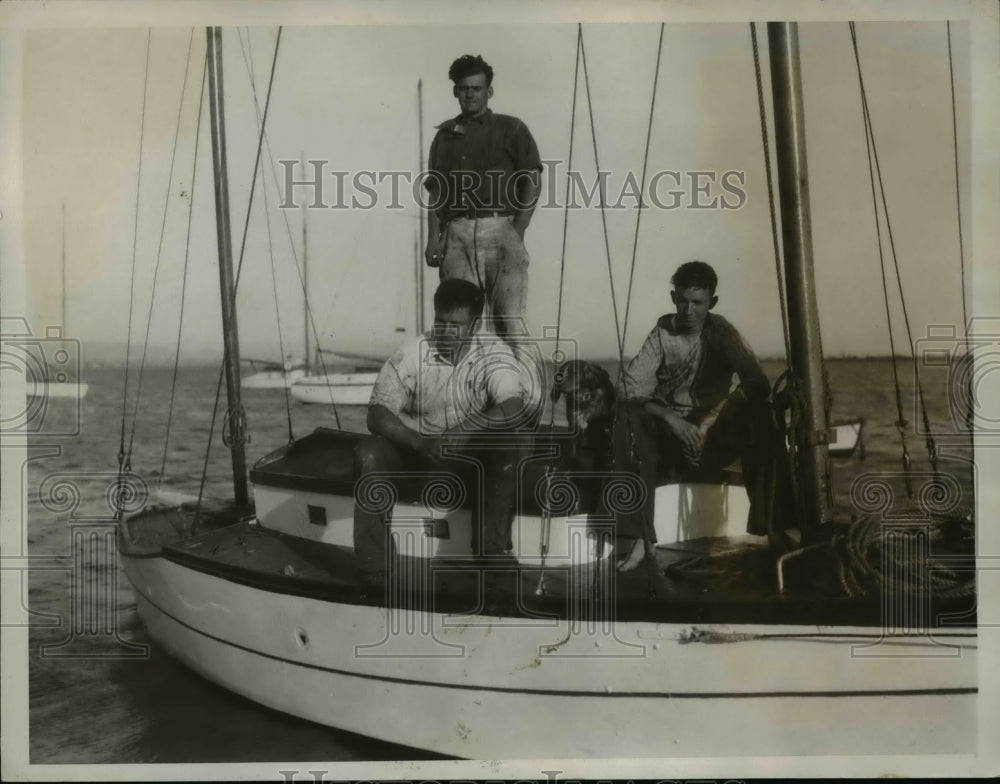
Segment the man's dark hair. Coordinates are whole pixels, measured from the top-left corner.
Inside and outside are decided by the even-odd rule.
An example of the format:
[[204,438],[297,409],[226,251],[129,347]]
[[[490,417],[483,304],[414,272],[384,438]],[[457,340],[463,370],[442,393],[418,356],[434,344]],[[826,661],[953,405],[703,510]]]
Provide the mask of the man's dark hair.
[[479,318],[483,313],[485,297],[482,289],[473,283],[459,279],[450,279],[442,282],[434,293],[433,300],[435,312],[443,313],[459,308],[467,308],[473,319]]
[[474,56],[466,54],[460,57],[451,64],[448,74],[450,80],[457,84],[461,80],[480,73],[485,74],[487,86],[491,86],[493,79],[493,68],[479,55]]
[[713,268],[707,263],[695,260],[682,264],[675,272],[671,279],[671,283],[674,289],[678,290],[695,287],[705,289],[714,295],[719,280]]

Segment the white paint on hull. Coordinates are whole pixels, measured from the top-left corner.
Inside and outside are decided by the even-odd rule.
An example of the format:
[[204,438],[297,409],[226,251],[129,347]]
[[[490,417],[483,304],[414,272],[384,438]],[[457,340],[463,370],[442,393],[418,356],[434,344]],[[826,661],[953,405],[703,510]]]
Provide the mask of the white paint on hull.
[[364,373],[338,374],[328,374],[324,376],[308,376],[295,382],[290,388],[292,398],[304,403],[332,405],[368,405],[378,373]]
[[294,382],[306,377],[305,369],[296,369],[289,371],[263,371],[241,377],[241,387],[248,389],[281,389],[291,387]]
[[89,385],[85,382],[50,382],[39,384],[27,384],[26,389],[27,397],[44,397],[50,399],[83,399],[89,391]]
[[[685,642],[693,630],[688,624],[617,623],[614,637],[570,632],[566,623],[402,612],[277,594],[240,585],[157,558],[125,558],[125,568],[135,588],[141,616],[156,643],[205,677],[264,705],[317,722],[377,738],[452,755],[479,759],[807,754],[971,753],[975,748],[975,693],[894,694],[890,692],[967,689],[976,687],[975,635],[949,639],[961,647],[946,647],[926,638],[900,638],[862,651],[856,646],[877,644],[876,629],[746,625],[700,627],[732,637],[716,644]],[[385,637],[392,623],[405,630],[409,633]],[[789,634],[795,637],[754,638],[762,634]]]

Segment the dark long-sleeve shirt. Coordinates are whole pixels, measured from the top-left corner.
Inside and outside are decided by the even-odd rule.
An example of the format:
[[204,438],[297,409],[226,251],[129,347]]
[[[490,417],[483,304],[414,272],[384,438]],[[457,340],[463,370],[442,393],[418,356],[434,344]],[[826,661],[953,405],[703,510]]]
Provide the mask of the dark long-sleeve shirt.
[[719,407],[731,395],[736,375],[745,394],[752,398],[766,398],[770,385],[758,361],[737,330],[722,316],[710,313],[706,317],[702,330],[697,336],[679,332],[674,327],[674,315],[662,316],[647,337],[639,352],[626,367],[618,395],[633,399],[656,399],[691,421],[699,422]]
[[430,193],[429,203],[443,222],[462,215],[472,217],[481,212],[516,213],[531,206],[519,203],[519,177],[542,169],[538,148],[528,128],[519,118],[487,111],[481,117],[469,118],[461,116],[446,121],[440,125],[430,148],[429,167],[430,176],[424,183]]

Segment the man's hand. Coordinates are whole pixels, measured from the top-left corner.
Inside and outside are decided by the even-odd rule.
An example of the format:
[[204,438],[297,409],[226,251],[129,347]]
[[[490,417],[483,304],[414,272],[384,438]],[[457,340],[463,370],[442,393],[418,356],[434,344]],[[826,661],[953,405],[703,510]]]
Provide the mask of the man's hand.
[[434,268],[439,267],[443,258],[444,251],[441,234],[432,234],[429,238],[425,250],[425,261],[428,266]]
[[688,421],[669,409],[655,402],[651,402],[646,405],[647,411],[662,419],[681,442],[685,456],[691,463],[697,463],[700,458],[704,444],[705,430],[697,425]]
[[700,427],[681,418],[666,421],[668,425],[682,443],[684,453],[686,458],[695,463],[699,460],[704,444],[704,434]]

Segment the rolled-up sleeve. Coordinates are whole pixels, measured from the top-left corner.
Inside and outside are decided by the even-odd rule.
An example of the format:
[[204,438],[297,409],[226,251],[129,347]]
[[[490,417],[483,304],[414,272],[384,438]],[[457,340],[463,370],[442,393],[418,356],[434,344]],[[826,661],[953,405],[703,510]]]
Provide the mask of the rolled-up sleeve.
[[401,349],[383,365],[379,373],[370,398],[369,406],[380,405],[397,415],[410,408],[416,388],[416,373],[407,360],[407,354]]
[[487,395],[490,403],[494,405],[512,398],[524,399],[524,391],[516,360],[511,349],[504,344],[498,342],[489,353],[489,364],[485,379]]

